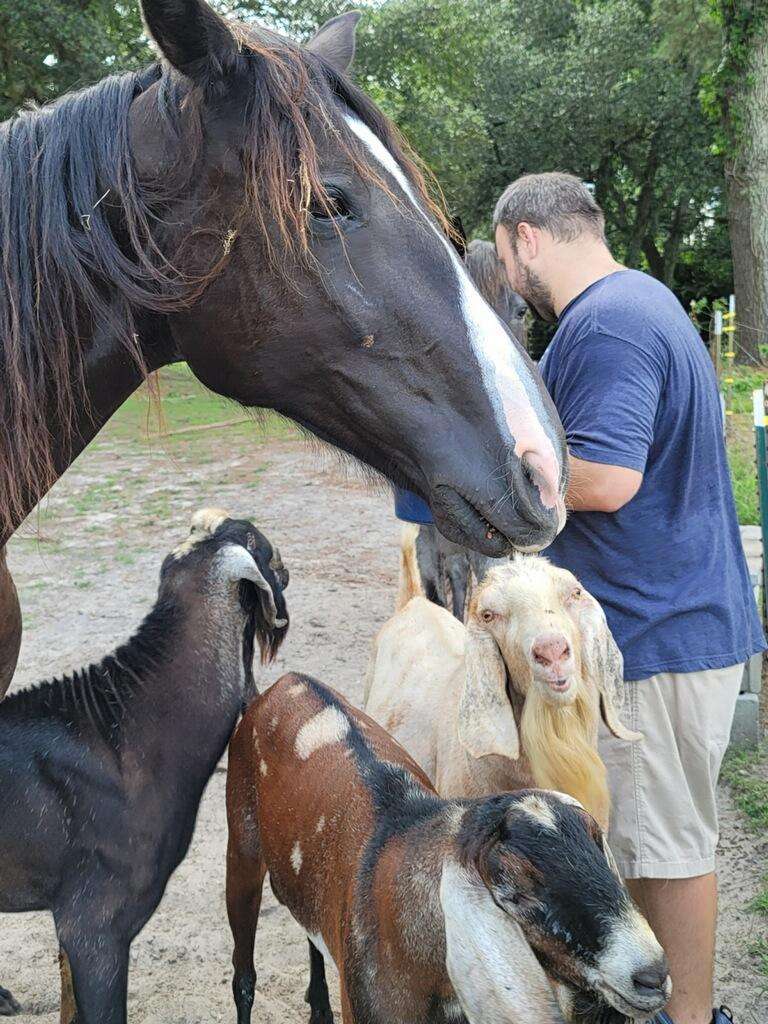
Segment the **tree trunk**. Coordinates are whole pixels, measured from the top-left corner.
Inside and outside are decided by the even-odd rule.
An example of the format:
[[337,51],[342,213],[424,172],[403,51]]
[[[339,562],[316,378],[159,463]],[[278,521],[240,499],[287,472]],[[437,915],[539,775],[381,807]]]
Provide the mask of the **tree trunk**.
[[747,72],[742,78],[742,88],[730,98],[728,116],[734,144],[731,157],[726,163],[726,175],[729,231],[732,250],[738,331],[737,358],[749,361],[760,358],[759,344],[768,344],[768,115],[768,18],[758,28],[752,42]]

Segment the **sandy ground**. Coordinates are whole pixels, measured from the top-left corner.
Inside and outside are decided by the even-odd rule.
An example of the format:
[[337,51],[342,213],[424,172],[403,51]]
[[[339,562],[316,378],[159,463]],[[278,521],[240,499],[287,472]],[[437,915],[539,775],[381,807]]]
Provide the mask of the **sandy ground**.
[[[216,504],[252,518],[279,546],[292,577],[287,594],[293,626],[276,665],[261,677],[264,685],[289,668],[313,673],[358,702],[370,641],[392,610],[396,575],[396,528],[387,498],[327,467],[300,441],[259,441],[250,428],[212,432],[167,454],[128,443],[104,441],[91,448],[51,493],[37,538],[34,523],[28,524],[10,545],[9,561],[18,581],[27,627],[15,686],[25,685],[99,658],[130,633],[152,601],[161,557],[185,534],[190,511],[204,504]],[[128,1015],[135,1024],[190,1024],[235,1019],[229,984],[231,945],[224,904],[224,861],[226,838],[223,771],[220,767],[207,788],[190,853],[170,883],[160,908],[133,946]],[[718,1000],[732,1006],[740,1023],[761,1024],[768,1021],[768,996],[747,949],[760,932],[762,922],[745,908],[765,869],[768,841],[747,831],[724,790],[720,795],[723,834],[720,855],[722,917],[718,950]],[[253,1019],[261,1024],[298,1024],[308,1019],[302,996],[308,979],[305,936],[269,893],[264,905],[256,946],[258,989]],[[54,933],[48,915],[0,915],[0,983],[10,988],[23,1006],[20,1022],[58,1022],[58,979]],[[332,997],[338,1014],[336,986],[332,978]]]

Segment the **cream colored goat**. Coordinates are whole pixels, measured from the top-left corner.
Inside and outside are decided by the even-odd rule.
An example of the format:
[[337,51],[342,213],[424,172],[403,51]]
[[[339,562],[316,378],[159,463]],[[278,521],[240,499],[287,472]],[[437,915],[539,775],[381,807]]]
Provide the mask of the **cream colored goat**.
[[472,595],[466,627],[444,609],[423,598],[415,554],[416,528],[404,527],[398,609],[375,639],[366,684],[366,711],[391,733],[426,771],[442,797],[475,796],[533,786],[563,791],[581,802],[604,828],[608,826],[609,804],[605,767],[596,750],[599,714],[614,735],[633,741],[641,736],[624,728],[617,715],[616,693],[622,682],[623,663],[598,602],[581,587],[575,577],[538,556],[520,556],[490,569]]

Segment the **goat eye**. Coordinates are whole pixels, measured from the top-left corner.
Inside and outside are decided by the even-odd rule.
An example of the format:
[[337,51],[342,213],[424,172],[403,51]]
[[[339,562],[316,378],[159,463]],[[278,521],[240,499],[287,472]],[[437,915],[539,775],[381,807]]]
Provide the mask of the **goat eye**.
[[583,593],[582,588],[576,587],[572,591],[570,596],[572,600],[577,600],[581,598]]
[[493,621],[496,617],[496,613],[491,610],[484,610],[481,614],[481,618],[484,622],[489,623]]

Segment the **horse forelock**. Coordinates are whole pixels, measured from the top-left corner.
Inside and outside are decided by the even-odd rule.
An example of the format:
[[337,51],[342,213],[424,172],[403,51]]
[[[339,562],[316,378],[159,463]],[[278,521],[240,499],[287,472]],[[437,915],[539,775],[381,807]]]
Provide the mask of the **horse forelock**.
[[[88,405],[84,381],[84,350],[89,337],[104,329],[114,335],[144,376],[146,369],[135,325],[136,311],[171,312],[188,304],[226,264],[238,225],[223,225],[221,250],[213,266],[194,279],[182,272],[155,241],[159,205],[191,179],[199,147],[200,117],[207,89],[216,90],[215,80],[197,88],[160,63],[144,71],[108,77],[92,87],[66,95],[45,107],[26,110],[0,126],[0,428],[0,535],[9,535],[26,512],[30,493],[42,493],[58,478],[48,418],[55,411],[65,452],[71,443],[75,411]],[[320,57],[281,37],[232,23],[239,49],[231,69],[246,94],[245,140],[246,216],[255,216],[263,229],[268,256],[286,267],[298,258],[311,265],[307,219],[310,199],[331,205],[322,184],[316,134],[332,132],[337,146],[365,179],[376,183],[398,202],[343,122],[349,112],[366,125],[392,153],[424,203],[445,227],[440,201],[433,200],[417,161],[388,119],[359,88]],[[158,112],[169,131],[178,135],[186,128],[185,144],[192,149],[165,183],[139,181],[132,157],[128,127],[130,107],[136,96],[157,81]],[[115,210],[120,214],[124,237],[118,240],[113,229]],[[277,244],[270,240],[267,222],[277,226]]]

